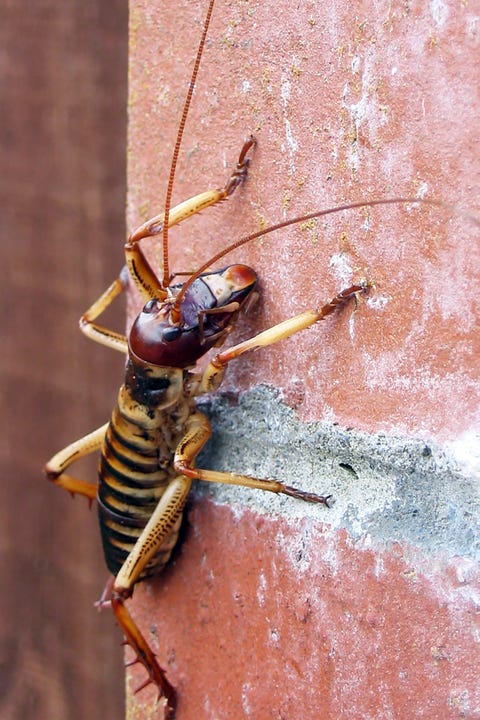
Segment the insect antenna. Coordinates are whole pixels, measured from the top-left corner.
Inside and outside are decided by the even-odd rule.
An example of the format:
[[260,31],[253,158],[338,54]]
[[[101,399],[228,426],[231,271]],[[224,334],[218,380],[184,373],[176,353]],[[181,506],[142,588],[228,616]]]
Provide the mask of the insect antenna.
[[312,219],[344,211],[365,207],[370,207],[395,204],[417,204],[421,203],[435,207],[442,207],[457,215],[462,216],[480,226],[480,219],[473,214],[463,211],[451,204],[440,200],[414,197],[395,197],[358,201],[345,204],[305,214],[273,225],[269,227],[240,238],[218,252],[192,274],[182,287],[175,300],[175,309],[179,313],[181,303],[190,285],[203,273],[229,253],[255,239],[259,238],[277,230]]
[[165,200],[165,205],[162,235],[163,249],[163,287],[167,287],[171,279],[169,266],[168,251],[168,225],[174,181],[180,147],[193,93],[209,26],[213,10],[215,0],[210,0],[203,26],[202,34],[200,39],[187,93],[180,122],[178,128],[176,140],[173,152]]

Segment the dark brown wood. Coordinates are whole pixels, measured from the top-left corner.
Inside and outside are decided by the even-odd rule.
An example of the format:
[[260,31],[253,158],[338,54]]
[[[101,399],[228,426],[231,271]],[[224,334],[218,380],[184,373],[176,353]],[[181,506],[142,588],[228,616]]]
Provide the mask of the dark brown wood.
[[[14,720],[80,720],[99,718],[117,720],[123,716],[123,679],[121,639],[110,612],[98,613],[92,608],[107,578],[95,515],[81,499],[73,500],[43,479],[43,464],[56,450],[107,420],[122,375],[123,357],[87,341],[77,330],[78,317],[116,275],[121,265],[124,230],[127,49],[127,0],[44,1],[27,7],[14,3],[3,4],[0,26],[0,71],[2,78],[2,108],[0,123],[2,166],[0,177],[2,266],[1,273],[2,344],[1,362],[0,587],[0,716]],[[122,328],[122,307],[113,310],[112,324]],[[92,464],[82,474],[95,473]]]

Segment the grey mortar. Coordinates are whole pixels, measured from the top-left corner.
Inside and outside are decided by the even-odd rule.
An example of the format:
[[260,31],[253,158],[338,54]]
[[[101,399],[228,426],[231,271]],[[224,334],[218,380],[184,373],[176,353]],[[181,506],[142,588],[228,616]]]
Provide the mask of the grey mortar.
[[301,423],[293,410],[280,401],[275,390],[259,386],[236,399],[220,394],[202,402],[200,408],[211,419],[214,435],[196,462],[198,467],[238,472],[262,478],[273,477],[285,483],[322,494],[332,494],[335,501],[331,509],[271,493],[203,482],[197,492],[211,494],[218,503],[227,504],[238,510],[248,507],[262,513],[282,514],[294,518],[307,517],[336,528],[344,528],[353,539],[366,538],[384,543],[407,542],[429,553],[476,558],[480,555],[478,480],[466,474],[442,448],[416,439],[380,434],[372,435],[326,422]]

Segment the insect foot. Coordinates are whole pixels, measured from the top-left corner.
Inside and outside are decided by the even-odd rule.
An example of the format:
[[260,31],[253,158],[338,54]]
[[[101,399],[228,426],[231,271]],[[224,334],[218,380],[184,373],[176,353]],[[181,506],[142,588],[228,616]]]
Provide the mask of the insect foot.
[[294,498],[300,499],[312,503],[323,504],[327,507],[332,507],[334,500],[332,495],[328,495],[324,496],[313,493],[300,490],[291,486],[284,486],[283,493]]
[[225,187],[225,191],[227,196],[231,195],[238,186],[243,182],[247,175],[250,159],[246,156],[250,149],[256,145],[256,138],[251,134],[245,141],[243,145],[235,168],[230,178]]

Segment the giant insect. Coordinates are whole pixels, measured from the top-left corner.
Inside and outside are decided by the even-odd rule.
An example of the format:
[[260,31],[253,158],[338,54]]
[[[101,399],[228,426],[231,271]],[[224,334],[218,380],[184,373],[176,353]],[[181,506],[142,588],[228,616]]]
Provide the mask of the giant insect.
[[[255,271],[246,265],[234,264],[213,271],[209,269],[230,251],[274,229],[349,207],[411,201],[400,198],[357,203],[306,215],[239,239],[205,262],[184,283],[175,283],[170,273],[168,251],[168,229],[184,219],[228,198],[247,177],[248,155],[255,142],[252,136],[244,142],[234,171],[221,189],[205,191],[171,209],[172,188],[180,145],[214,3],[210,1],[175,146],[164,211],[136,229],[125,243],[126,264],[119,276],[81,318],[81,328],[89,338],[127,355],[126,376],[109,422],[60,451],[46,465],[47,478],[71,493],[83,495],[97,504],[106,563],[113,577],[99,604],[109,603],[128,641],[164,700],[164,718],[175,716],[176,693],[148,643],[128,611],[125,601],[132,595],[136,583],[163,570],[178,539],[182,513],[194,479],[231,484],[285,494],[303,501],[328,505],[330,496],[307,492],[279,481],[194,467],[196,458],[212,432],[207,418],[196,408],[195,397],[218,389],[228,363],[249,351],[272,345],[314,324],[370,288],[365,280],[344,289],[319,309],[306,311],[225,350],[216,350],[203,371],[195,372],[196,361],[213,348],[219,348],[230,333],[240,312],[250,309],[257,296]],[[127,337],[97,324],[97,318],[125,288],[130,278],[146,302]],[[74,461],[97,450],[101,455],[98,486],[70,475],[68,468]],[[159,279],[143,253],[140,240],[161,235],[163,244],[163,279]]]

